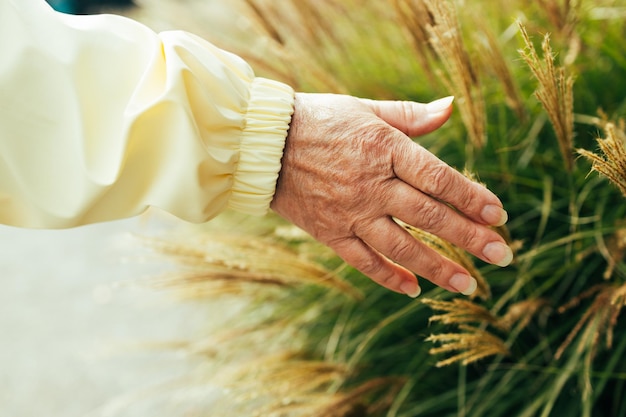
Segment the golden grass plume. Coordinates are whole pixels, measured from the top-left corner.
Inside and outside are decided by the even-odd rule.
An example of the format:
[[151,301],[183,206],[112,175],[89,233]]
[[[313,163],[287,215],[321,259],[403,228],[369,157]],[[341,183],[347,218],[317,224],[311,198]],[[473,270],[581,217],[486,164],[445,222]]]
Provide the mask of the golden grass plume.
[[430,63],[429,58],[434,52],[430,45],[430,36],[427,28],[435,23],[432,16],[423,0],[391,0],[392,5],[396,11],[401,28],[410,41],[415,51],[415,57],[432,81],[435,77],[430,70]]
[[497,325],[498,318],[491,314],[488,309],[469,300],[456,298],[451,301],[446,301],[424,298],[421,301],[432,309],[438,311],[446,312],[443,314],[432,315],[429,319],[430,323],[436,321],[448,325],[452,324],[456,325],[461,324],[472,323]]
[[283,288],[301,285],[319,285],[332,288],[355,298],[360,298],[361,294],[353,286],[325,267],[280,243],[268,238],[245,236],[225,235],[218,233],[200,232],[193,236],[187,236],[184,241],[178,241],[174,238],[141,238],[144,245],[178,264],[182,268],[172,273],[165,274],[160,278],[151,280],[153,285],[181,289],[181,295],[193,298],[230,294],[256,294],[261,286],[267,288]]
[[549,34],[545,35],[542,43],[543,61],[539,56],[523,24],[518,22],[525,48],[519,51],[521,56],[527,64],[539,85],[535,91],[535,95],[547,113],[553,127],[567,171],[571,172],[573,168],[573,139],[574,135],[573,130],[574,121],[573,110],[574,103],[573,94],[574,77],[566,74],[565,68],[561,66],[555,66],[555,56],[551,47]]
[[580,304],[585,299],[596,295],[593,301],[556,352],[555,357],[559,359],[576,337],[581,336],[577,348],[580,351],[587,349],[591,352],[591,358],[595,355],[601,338],[604,336],[606,348],[611,348],[613,340],[613,333],[618,317],[626,303],[626,284],[617,285],[608,284],[598,284],[583,292],[566,304],[559,308],[559,313],[563,313]]
[[480,360],[489,356],[509,354],[507,344],[499,337],[486,328],[490,327],[502,333],[510,333],[515,325],[518,332],[525,328],[533,317],[540,311],[548,305],[547,301],[540,299],[531,299],[512,304],[503,316],[496,316],[486,308],[469,300],[456,298],[451,301],[444,301],[425,298],[421,301],[433,310],[444,312],[430,316],[429,322],[436,322],[446,325],[458,326],[460,332],[456,333],[434,334],[425,340],[436,343],[442,343],[442,346],[430,349],[430,353],[434,355],[445,353],[457,352],[445,359],[438,361],[436,366],[440,367],[459,362],[465,365]]
[[464,43],[460,25],[454,4],[446,0],[423,0],[433,18],[434,23],[427,26],[430,43],[437,55],[444,69],[439,75],[447,90],[456,97],[456,101],[462,120],[468,131],[471,143],[477,148],[482,148],[486,141],[486,115],[483,95],[478,74],[471,61],[469,53]]
[[486,300],[491,297],[491,292],[490,287],[486,280],[467,253],[449,242],[435,235],[414,227],[405,223],[398,221],[412,236],[449,259],[463,266],[477,282],[477,290],[472,294],[471,298],[480,298]]
[[623,129],[619,129],[614,123],[606,123],[604,127],[606,138],[598,138],[597,141],[601,153],[597,154],[584,149],[577,149],[578,153],[591,161],[593,170],[599,173],[607,178],[618,187],[621,193],[626,197],[626,135]]
[[528,117],[526,106],[521,97],[519,87],[515,81],[507,60],[504,55],[499,41],[493,31],[486,26],[482,28],[478,41],[479,55],[482,61],[482,66],[492,73],[499,80],[505,95],[505,101],[507,105],[516,115],[520,121],[525,122]]
[[459,352],[447,358],[436,363],[436,367],[442,367],[456,363],[467,365],[489,356],[500,355],[509,355],[510,353],[503,340],[492,333],[478,327],[463,325],[459,325],[460,332],[456,333],[437,334],[429,336],[426,341],[441,344],[441,346],[429,349],[429,352],[434,355],[444,353]]
[[537,312],[548,306],[548,301],[541,299],[529,299],[520,301],[509,306],[506,313],[501,316],[496,316],[486,308],[471,301],[460,298],[456,298],[450,301],[435,300],[426,298],[421,301],[432,309],[438,311],[442,311],[445,313],[431,316],[429,321],[432,322],[436,321],[448,325],[454,325],[471,323],[482,324],[487,324],[502,331],[508,332],[517,324],[520,328],[524,328]]

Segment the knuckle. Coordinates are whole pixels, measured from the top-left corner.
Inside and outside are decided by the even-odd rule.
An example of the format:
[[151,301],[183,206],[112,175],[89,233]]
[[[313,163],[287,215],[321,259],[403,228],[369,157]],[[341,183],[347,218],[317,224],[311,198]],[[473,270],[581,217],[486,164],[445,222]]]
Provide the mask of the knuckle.
[[453,184],[449,169],[452,169],[443,163],[439,163],[429,168],[427,175],[427,181],[429,193],[435,196],[444,196],[451,192],[451,190]]
[[400,113],[401,120],[404,124],[408,125],[412,123],[412,121],[416,119],[416,113],[413,104],[407,101],[399,101],[399,106],[401,114]]
[[394,242],[389,252],[389,256],[394,260],[400,262],[404,260],[411,259],[415,253],[414,246],[411,242],[404,239]]
[[378,276],[377,277],[376,282],[381,285],[387,288],[393,289],[398,287],[399,283],[398,284],[399,279],[397,275],[391,271],[385,271],[384,273]]
[[355,267],[365,274],[369,276],[370,275],[376,275],[380,271],[382,267],[381,262],[377,259],[373,257],[366,257],[359,259],[356,263]]
[[469,226],[461,228],[458,232],[459,245],[464,248],[469,248],[473,246],[478,242],[482,241],[480,236],[482,235],[476,227]]
[[443,283],[443,279],[445,267],[442,260],[440,259],[428,263],[425,267],[423,274],[424,274],[424,277],[438,285],[440,285]]
[[469,183],[465,186],[460,186],[456,187],[455,192],[455,208],[461,211],[464,212],[468,211],[471,206],[478,200],[472,197],[472,191],[471,183]]
[[431,200],[427,200],[419,206],[417,216],[418,214],[419,224],[421,228],[432,233],[435,233],[441,229],[446,217],[446,209],[437,203]]

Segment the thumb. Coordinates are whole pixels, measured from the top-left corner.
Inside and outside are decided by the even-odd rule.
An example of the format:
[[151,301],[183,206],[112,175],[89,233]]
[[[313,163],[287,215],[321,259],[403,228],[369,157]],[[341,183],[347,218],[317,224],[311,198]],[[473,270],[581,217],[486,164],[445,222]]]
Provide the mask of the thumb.
[[407,101],[380,101],[365,99],[361,99],[377,116],[394,127],[407,135],[412,137],[426,134],[431,132],[442,126],[449,118],[452,112],[452,104],[454,97],[450,96],[433,101],[427,104]]

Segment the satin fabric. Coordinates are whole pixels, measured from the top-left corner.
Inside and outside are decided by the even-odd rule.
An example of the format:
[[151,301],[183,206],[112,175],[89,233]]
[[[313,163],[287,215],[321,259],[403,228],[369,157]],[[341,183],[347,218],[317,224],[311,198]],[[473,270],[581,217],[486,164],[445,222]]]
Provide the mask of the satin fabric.
[[130,19],[112,15],[72,16],[56,12],[43,0],[0,0],[0,223],[25,227],[60,228],[133,216],[154,205],[190,222],[204,222],[228,207],[251,214],[266,213],[273,196],[294,101],[294,91],[285,84],[255,76],[251,68],[241,59],[189,33],[177,31],[157,33]]

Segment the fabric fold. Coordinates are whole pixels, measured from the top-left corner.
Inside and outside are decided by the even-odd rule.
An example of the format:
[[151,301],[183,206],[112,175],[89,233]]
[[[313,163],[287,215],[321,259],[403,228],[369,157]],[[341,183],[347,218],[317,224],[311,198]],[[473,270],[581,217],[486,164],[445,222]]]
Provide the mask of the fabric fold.
[[257,215],[262,215],[267,212],[275,191],[276,183],[281,166],[280,162],[283,152],[286,138],[294,106],[294,91],[287,85],[257,76],[252,83],[251,90],[251,95],[245,117],[246,125],[243,130],[240,148],[240,157],[235,174],[229,207],[241,212]]

